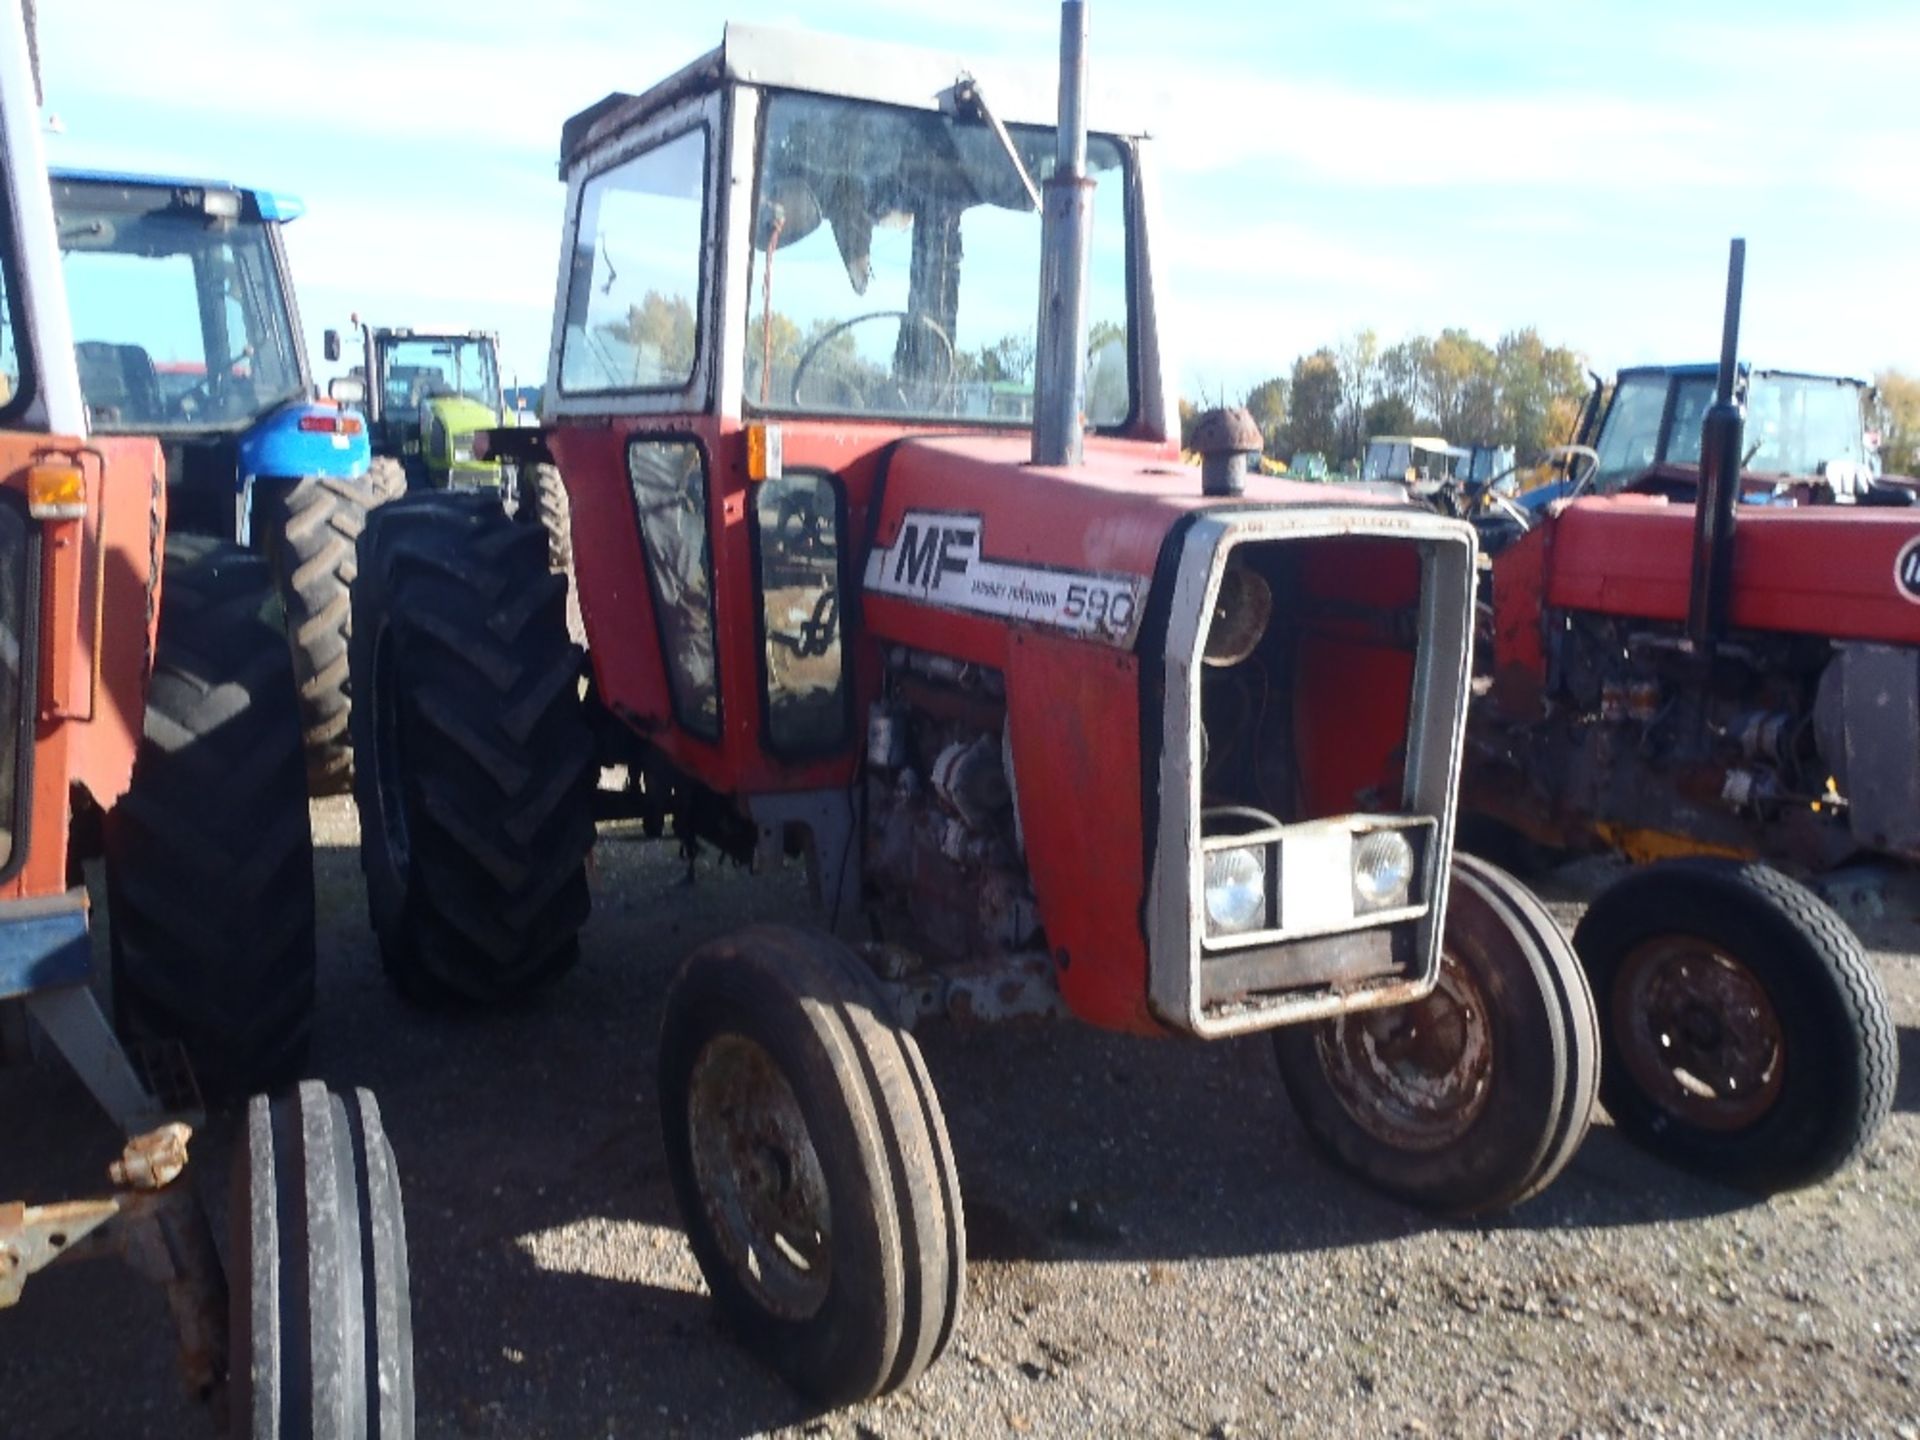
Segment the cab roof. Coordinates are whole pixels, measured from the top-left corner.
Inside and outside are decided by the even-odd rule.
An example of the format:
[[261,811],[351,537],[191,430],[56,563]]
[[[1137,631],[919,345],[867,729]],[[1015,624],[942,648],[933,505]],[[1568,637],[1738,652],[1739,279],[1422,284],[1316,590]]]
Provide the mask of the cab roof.
[[[734,83],[831,95],[930,110],[940,108],[941,96],[963,76],[975,77],[991,111],[1002,123],[1052,125],[1057,122],[1057,68],[980,56],[973,61],[954,53],[777,27],[727,23],[721,45],[639,94],[615,92],[570,118],[562,129],[559,168],[563,177],[573,160],[602,140],[682,100]],[[1089,87],[1088,110],[1090,130],[1136,137],[1151,133],[1137,115],[1124,124],[1124,99],[1117,105],[1097,84]]]
[[174,190],[187,189],[237,192],[262,221],[283,222],[299,218],[306,210],[303,201],[290,194],[241,185],[224,179],[157,175],[110,170],[50,166],[48,171],[51,182],[69,181],[114,185],[123,187]]

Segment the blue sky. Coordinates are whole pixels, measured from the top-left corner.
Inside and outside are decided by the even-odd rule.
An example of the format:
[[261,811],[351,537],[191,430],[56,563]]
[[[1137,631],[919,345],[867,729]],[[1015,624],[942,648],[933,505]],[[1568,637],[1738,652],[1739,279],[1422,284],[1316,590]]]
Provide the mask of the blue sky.
[[[1530,0],[1275,6],[1234,0],[1178,8],[1135,0],[1093,0],[1091,54],[1095,85],[1127,95],[1154,120],[1183,392],[1233,398],[1307,349],[1370,325],[1387,340],[1456,323],[1487,337],[1529,323],[1606,369],[1637,361],[1706,358],[1716,348],[1727,238],[1749,238],[1744,352],[1755,362],[1862,373],[1889,364],[1920,371],[1920,4],[1562,4]],[[611,90],[637,91],[719,42],[723,17],[920,43],[978,58],[1051,62],[1059,10],[1046,0],[838,0],[829,6],[742,0],[728,9],[592,0],[290,6],[247,0],[89,0],[40,7],[41,46],[55,162],[168,167],[296,192],[309,210],[287,233],[310,349],[353,309],[382,322],[492,327],[502,333],[506,378],[543,379],[563,198],[553,165],[562,120]]]

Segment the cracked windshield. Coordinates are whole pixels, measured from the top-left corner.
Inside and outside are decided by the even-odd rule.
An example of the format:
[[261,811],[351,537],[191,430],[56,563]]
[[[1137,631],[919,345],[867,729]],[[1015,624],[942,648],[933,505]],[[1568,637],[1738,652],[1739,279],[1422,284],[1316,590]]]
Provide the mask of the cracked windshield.
[[[765,114],[749,300],[745,399],[750,409],[854,415],[871,414],[1027,422],[1031,419],[1042,222],[1011,155],[988,125],[939,114],[808,95],[780,94],[770,97]],[[1125,173],[1119,146],[1096,135],[1089,140],[1087,170],[1096,183],[1088,293],[1089,345],[1087,420],[1095,426],[1121,424],[1131,411],[1127,330]],[[1010,127],[1012,145],[1036,186],[1054,169],[1055,139],[1051,129]]]

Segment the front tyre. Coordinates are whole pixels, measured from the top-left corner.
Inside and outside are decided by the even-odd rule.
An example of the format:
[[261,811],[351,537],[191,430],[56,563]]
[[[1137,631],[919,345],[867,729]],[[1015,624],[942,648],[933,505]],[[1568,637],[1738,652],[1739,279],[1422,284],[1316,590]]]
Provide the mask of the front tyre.
[[105,817],[104,840],[114,1011],[118,1029],[129,1041],[168,1040],[182,1044],[204,1094],[219,1098],[281,1083],[300,1072],[308,1049],[315,984],[315,913],[311,839],[293,676],[267,565],[259,556],[204,536],[167,538],[155,662],[130,789]]
[[1485,861],[1457,853],[1453,867],[1438,986],[1420,1002],[1276,1030],[1274,1040],[1284,1081],[1308,1135],[1342,1168],[1402,1201],[1445,1214],[1466,1215],[1512,1207],[1544,1189],[1573,1158],[1589,1126],[1597,1087],[1599,1039],[1594,1003],[1572,947],[1540,903],[1519,882]]
[[827,936],[762,925],[714,941],[690,955],[668,992],[659,1063],[660,1102],[669,1171],[691,1245],[724,1320],[751,1350],[806,1395],[827,1406],[851,1403],[907,1386],[945,1349],[957,1322],[964,1288],[965,1240],[959,1185],[941,1111],[916,1043],[884,1014],[869,976],[853,953]]
[[360,692],[353,713],[358,808],[370,914],[386,968],[404,995],[423,1003],[455,998],[490,1004],[515,998],[558,975],[573,962],[589,903],[584,861],[592,842],[593,747],[579,691],[580,655],[565,635],[563,578],[548,573],[545,534],[508,519],[493,496],[429,491],[377,510],[361,542],[362,566],[354,597],[353,664]]
[[232,1171],[230,1328],[231,1434],[235,1440],[412,1440],[415,1417],[410,1280],[400,1182],[377,1104],[365,1089],[335,1095],[311,1080],[281,1099],[252,1098]]
[[1574,938],[1600,1003],[1604,1052],[1601,1099],[1625,1136],[1678,1167],[1755,1192],[1766,1193],[1817,1183],[1849,1163],[1869,1144],[1890,1111],[1897,1078],[1895,1031],[1885,990],[1859,943],[1836,913],[1804,886],[1761,864],[1689,859],[1639,869],[1601,895],[1588,910]]
[[261,492],[258,519],[264,551],[269,556],[285,609],[287,642],[291,651],[299,693],[301,730],[311,793],[324,796],[345,791],[351,782],[350,681],[351,590],[357,571],[356,546],[370,510],[404,491],[404,477],[393,460],[377,460],[366,476],[354,479],[311,477],[273,484]]

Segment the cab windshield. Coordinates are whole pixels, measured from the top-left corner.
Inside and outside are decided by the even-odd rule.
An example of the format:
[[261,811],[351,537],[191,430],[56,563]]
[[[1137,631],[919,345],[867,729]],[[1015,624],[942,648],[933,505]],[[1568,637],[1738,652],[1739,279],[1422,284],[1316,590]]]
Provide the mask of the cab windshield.
[[66,181],[53,186],[81,387],[93,427],[101,431],[149,433],[173,430],[239,428],[282,402],[304,397],[305,385],[265,225],[215,213],[223,200],[236,209],[240,198],[231,192]]
[[[1839,378],[1760,373],[1751,378],[1746,397],[1744,424],[1745,472],[1801,478],[1819,476],[1828,462],[1844,460],[1866,465],[1861,385]],[[1666,456],[1669,464],[1698,465],[1702,422],[1713,397],[1714,386],[1711,377],[1687,378],[1676,389],[1675,414]]]
[[[747,324],[744,402],[750,411],[937,418],[1025,423],[1032,417],[1042,224],[1013,158],[989,125],[948,115],[799,93],[776,93],[766,103],[760,149]],[[1095,427],[1122,425],[1133,411],[1127,290],[1127,188],[1123,147],[1108,137],[1092,136],[1087,171],[1095,181],[1088,287],[1089,356],[1086,418]],[[1055,132],[1042,127],[1010,127],[1011,146],[1036,186],[1054,169]]]
[[500,405],[500,393],[494,349],[490,341],[469,337],[417,337],[379,340],[382,398],[385,409],[402,413],[416,410],[421,402],[439,396],[466,398],[494,410]]

